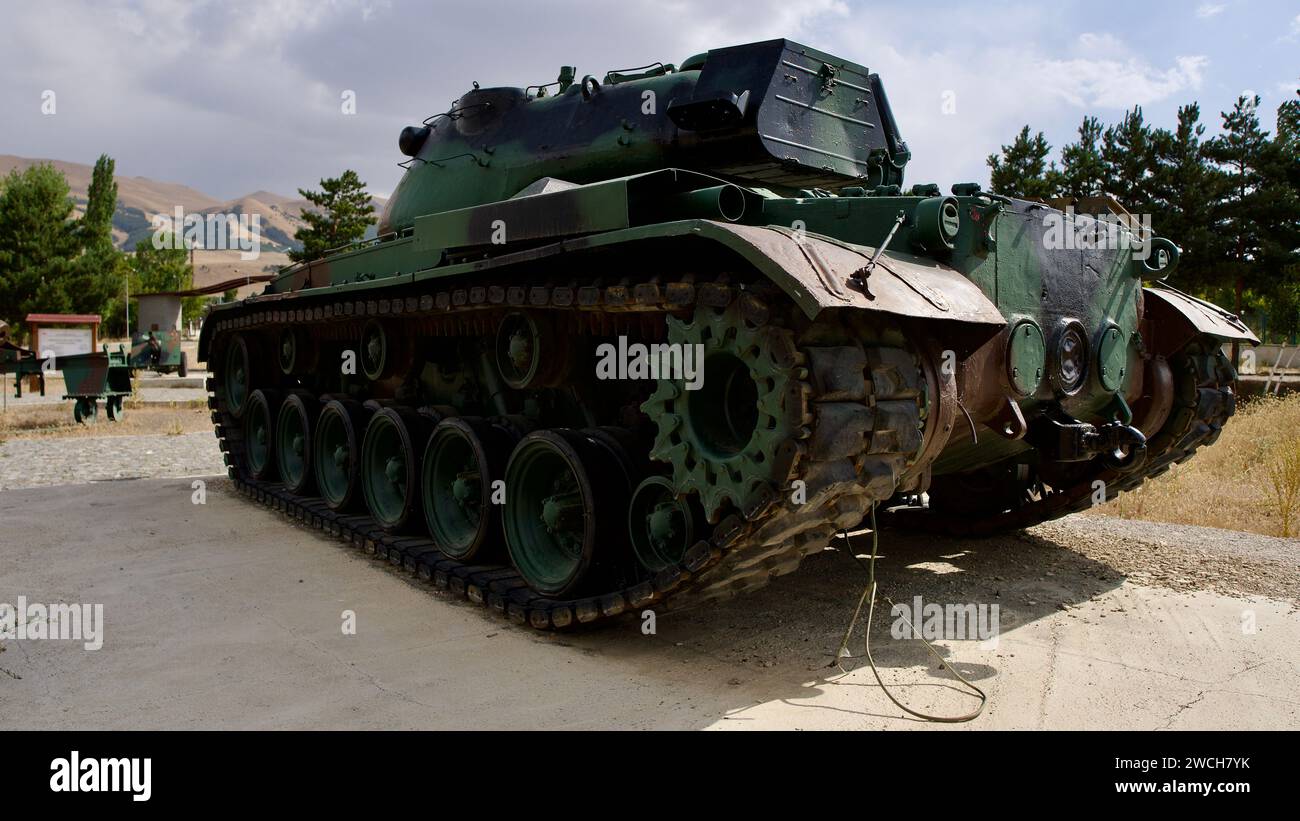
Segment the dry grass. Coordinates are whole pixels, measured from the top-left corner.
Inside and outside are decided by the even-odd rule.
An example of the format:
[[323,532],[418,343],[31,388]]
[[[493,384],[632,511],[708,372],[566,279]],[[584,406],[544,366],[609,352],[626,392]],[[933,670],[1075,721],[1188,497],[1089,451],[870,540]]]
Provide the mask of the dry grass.
[[210,415],[204,400],[172,403],[168,405],[144,404],[128,398],[124,419],[116,422],[108,421],[102,402],[100,406],[98,420],[91,424],[78,424],[73,417],[71,401],[49,404],[10,406],[8,410],[0,413],[0,440],[63,437],[81,437],[152,434],[178,435],[191,432],[212,430]]
[[1173,466],[1168,473],[1096,509],[1096,513],[1134,519],[1224,528],[1275,536],[1291,536],[1297,532],[1297,514],[1300,510],[1300,393],[1281,397],[1263,397],[1243,403],[1213,446],[1199,450],[1189,462]]

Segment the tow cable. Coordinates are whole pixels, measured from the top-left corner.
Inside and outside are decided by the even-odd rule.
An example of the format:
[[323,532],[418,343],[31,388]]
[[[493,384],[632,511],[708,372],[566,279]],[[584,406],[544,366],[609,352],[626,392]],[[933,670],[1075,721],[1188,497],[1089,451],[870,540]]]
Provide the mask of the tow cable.
[[[973,711],[956,717],[930,715],[910,708],[893,695],[880,676],[870,648],[870,632],[873,618],[877,589],[875,578],[875,566],[878,550],[878,531],[876,519],[876,503],[872,502],[871,511],[872,550],[867,566],[868,582],[857,604],[832,664],[847,676],[850,671],[845,669],[841,662],[841,658],[853,658],[847,648],[860,616],[863,604],[869,601],[864,640],[864,651],[875,678],[884,694],[898,707],[909,714],[928,721],[943,723],[960,723],[973,720],[981,714],[987,702],[987,696],[984,691],[964,678],[953,663],[945,660],[903,613],[901,617],[944,669],[949,669],[957,679],[978,696],[980,703]],[[861,565],[863,560],[853,549],[847,530],[841,530],[843,537],[852,557]],[[881,596],[893,609],[897,605],[887,596]]]

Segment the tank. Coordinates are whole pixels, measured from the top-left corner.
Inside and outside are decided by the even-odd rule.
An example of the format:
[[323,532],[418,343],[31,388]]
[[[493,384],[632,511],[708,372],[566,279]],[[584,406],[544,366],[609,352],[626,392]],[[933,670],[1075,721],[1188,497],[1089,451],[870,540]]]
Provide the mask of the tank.
[[758,588],[878,512],[892,525],[967,533],[1025,527],[1113,497],[1211,444],[1234,410],[1234,371],[1221,346],[1256,339],[1235,316],[1167,285],[1180,251],[1111,201],[1038,203],[983,193],[978,185],[903,184],[909,154],[878,76],[863,66],[783,39],[712,50],[684,61],[581,77],[565,66],[554,84],[524,88],[471,88],[450,107],[399,134],[406,172],[381,217],[379,236],[281,271],[261,295],[213,308],[203,325],[199,354],[209,365],[212,416],[233,482],[247,495],[437,585],[538,629],[565,629],[648,608],[676,607]]

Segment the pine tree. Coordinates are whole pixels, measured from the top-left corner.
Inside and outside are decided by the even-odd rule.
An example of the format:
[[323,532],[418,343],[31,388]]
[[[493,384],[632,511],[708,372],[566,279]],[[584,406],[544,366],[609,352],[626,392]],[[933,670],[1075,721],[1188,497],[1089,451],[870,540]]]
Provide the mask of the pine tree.
[[1223,186],[1221,174],[1207,163],[1202,138],[1206,129],[1200,122],[1200,109],[1197,103],[1179,107],[1175,131],[1157,129],[1151,136],[1153,166],[1149,182],[1150,200],[1157,234],[1171,238],[1184,252],[1176,276],[1182,287],[1205,288],[1214,285],[1225,250],[1222,232],[1215,229],[1213,208]]
[[[1205,143],[1206,156],[1225,170],[1229,182],[1225,196],[1215,205],[1215,221],[1232,244],[1222,267],[1233,283],[1235,312],[1241,314],[1246,288],[1257,280],[1267,288],[1268,283],[1260,278],[1260,266],[1251,263],[1258,260],[1261,247],[1259,212],[1260,206],[1261,167],[1269,135],[1261,129],[1258,116],[1259,97],[1240,96],[1231,112],[1222,112],[1223,128],[1221,133]],[[1237,345],[1234,343],[1233,358],[1237,359]]]
[[33,311],[68,310],[69,301],[60,284],[79,248],[72,219],[73,206],[66,178],[50,164],[40,163],[21,171],[13,170],[5,180],[0,201],[0,315],[13,325]]
[[1096,117],[1086,116],[1078,129],[1079,141],[1063,147],[1061,153],[1060,195],[1077,198],[1093,196],[1102,193],[1106,172],[1099,146],[1103,130],[1100,122]]
[[288,255],[296,262],[319,258],[327,252],[363,237],[367,227],[375,222],[373,205],[362,181],[355,172],[348,169],[339,178],[321,179],[321,192],[299,189],[299,193],[317,207],[319,211],[305,210],[301,216],[308,226],[296,232],[296,239],[304,245],[301,251],[294,250]]
[[1253,286],[1253,290],[1267,292],[1272,330],[1292,335],[1300,329],[1300,89],[1297,97],[1284,101],[1277,110],[1277,133],[1262,151],[1259,164],[1260,184],[1253,213],[1259,226],[1259,249],[1256,264],[1263,282]]
[[1101,155],[1104,171],[1104,192],[1113,196],[1133,214],[1151,213],[1151,197],[1149,172],[1154,164],[1152,152],[1152,134],[1145,122],[1141,107],[1137,106],[1126,114],[1119,124],[1107,128],[1103,135]]
[[1051,149],[1041,131],[1031,137],[1029,125],[1025,125],[1012,143],[1001,147],[1001,155],[989,155],[986,161],[991,171],[991,188],[994,193],[1021,198],[1045,198],[1053,196],[1056,192],[1059,173],[1053,162],[1049,167],[1047,159]]

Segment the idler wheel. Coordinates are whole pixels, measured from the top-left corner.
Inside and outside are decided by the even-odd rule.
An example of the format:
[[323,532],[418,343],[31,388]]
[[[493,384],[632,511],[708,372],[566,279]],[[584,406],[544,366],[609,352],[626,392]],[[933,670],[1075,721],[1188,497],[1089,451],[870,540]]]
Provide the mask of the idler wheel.
[[437,547],[449,557],[463,561],[482,561],[500,557],[503,545],[500,516],[492,500],[495,481],[504,479],[508,460],[519,436],[506,427],[483,419],[460,417],[443,419],[435,428],[424,453],[421,478],[423,509],[430,534]]
[[412,530],[419,524],[421,515],[420,476],[420,460],[425,451],[427,428],[424,418],[413,410],[401,407],[388,407],[375,412],[367,425],[361,451],[361,482],[367,507],[378,525],[387,532],[396,533]]
[[548,596],[567,597],[613,585],[628,564],[628,555],[619,547],[626,544],[622,529],[631,487],[626,458],[606,439],[566,428],[529,433],[514,450],[506,470],[506,500],[502,515],[507,548],[513,565],[534,590]]
[[312,458],[313,453],[312,438],[321,403],[313,396],[305,391],[294,391],[287,396],[280,407],[275,426],[276,442],[276,456],[282,481],[288,490],[297,494],[310,494],[315,481]]
[[273,409],[279,406],[279,394],[273,391],[259,389],[252,392],[248,399],[244,416],[244,442],[246,467],[251,478],[261,481],[276,478],[276,451],[274,434],[275,430]]
[[642,481],[633,494],[628,513],[628,531],[633,549],[640,564],[652,574],[678,565],[686,552],[705,531],[702,509],[689,497],[679,497],[669,480],[660,476],[651,476]]
[[313,472],[321,497],[332,510],[339,511],[352,508],[360,497],[360,471],[361,433],[364,429],[367,413],[359,403],[346,399],[329,401],[321,410],[317,418],[312,440],[312,462]]

